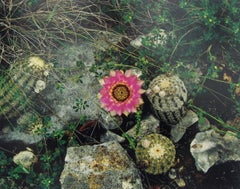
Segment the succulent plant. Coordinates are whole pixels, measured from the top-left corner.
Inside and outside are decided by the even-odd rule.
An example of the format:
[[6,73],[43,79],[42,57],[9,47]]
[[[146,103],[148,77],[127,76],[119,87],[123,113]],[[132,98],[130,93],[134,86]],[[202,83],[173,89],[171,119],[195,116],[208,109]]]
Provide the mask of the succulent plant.
[[30,111],[32,112],[24,112],[17,120],[18,127],[20,131],[30,134],[37,134],[41,133],[40,131],[44,128],[43,120],[37,113]]
[[149,87],[146,92],[148,98],[152,105],[154,112],[159,119],[164,122],[168,124],[177,124],[182,118],[186,113],[186,111],[184,105],[187,99],[187,91],[185,86],[183,82],[178,76],[174,75],[159,75],[151,81]]
[[21,115],[21,112],[26,109],[32,107],[32,101],[31,101],[36,94],[41,92],[46,86],[47,77],[52,66],[52,64],[46,64],[44,60],[37,56],[32,56],[27,59],[14,63],[10,69],[5,72],[1,71],[0,82],[0,117],[3,118],[10,119],[13,117]]
[[175,147],[171,140],[163,135],[154,133],[155,134],[150,134],[145,136],[138,142],[136,147],[135,152],[137,163],[143,167],[147,173],[149,173],[155,175],[167,172],[174,164],[175,162],[175,158],[176,152]]

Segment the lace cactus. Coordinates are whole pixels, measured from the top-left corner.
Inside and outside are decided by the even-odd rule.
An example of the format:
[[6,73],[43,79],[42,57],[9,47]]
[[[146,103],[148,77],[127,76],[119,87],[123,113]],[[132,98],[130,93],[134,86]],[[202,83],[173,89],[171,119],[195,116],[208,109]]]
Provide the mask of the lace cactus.
[[186,111],[184,105],[187,99],[187,91],[185,86],[183,82],[178,76],[174,75],[160,75],[158,76],[152,80],[146,93],[150,102],[151,102],[154,112],[159,119],[164,122],[168,124],[177,124],[182,118],[186,113]]
[[164,136],[160,134],[151,134],[147,135],[140,140],[137,145],[135,150],[136,160],[137,158],[137,163],[144,166],[146,172],[154,175],[164,173],[166,172],[174,165],[176,152],[175,147],[171,140]]
[[48,74],[52,67],[52,64],[46,64],[44,60],[37,56],[32,56],[28,58],[28,59],[14,63],[10,69],[6,72],[1,72],[0,81],[0,117],[9,119],[16,116],[21,115],[21,113],[25,108],[33,106],[31,100],[35,95],[43,90],[46,86],[46,82]]

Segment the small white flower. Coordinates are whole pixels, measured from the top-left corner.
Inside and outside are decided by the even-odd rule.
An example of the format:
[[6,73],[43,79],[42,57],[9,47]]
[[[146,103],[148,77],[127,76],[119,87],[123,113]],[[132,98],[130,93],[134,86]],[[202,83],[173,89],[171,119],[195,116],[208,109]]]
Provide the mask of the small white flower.
[[142,140],[141,143],[142,147],[147,148],[150,146],[151,142],[150,141],[146,139],[147,140]]
[[152,92],[152,90],[151,89],[147,89],[146,92],[146,94],[151,94]]
[[46,65],[44,60],[37,56],[31,56],[30,58],[29,56],[28,67],[34,68],[32,69],[36,70],[42,70],[44,69]]
[[159,93],[158,93],[160,97],[162,97],[166,96],[166,92],[164,91],[159,91]]
[[158,93],[160,91],[160,87],[156,85],[157,86],[154,86],[152,90],[153,90],[154,93]]
[[45,89],[46,87],[46,83],[45,82],[41,80],[37,80],[36,84],[35,85],[34,91],[37,93],[38,93]]

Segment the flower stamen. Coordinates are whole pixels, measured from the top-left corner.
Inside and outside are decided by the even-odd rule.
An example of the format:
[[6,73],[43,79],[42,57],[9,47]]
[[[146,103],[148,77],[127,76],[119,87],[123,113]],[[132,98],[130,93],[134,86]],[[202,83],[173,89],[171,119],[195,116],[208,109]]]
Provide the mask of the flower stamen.
[[130,94],[130,90],[129,89],[126,85],[122,84],[117,84],[117,85],[113,87],[112,92],[112,97],[116,100],[120,102],[124,102],[125,100],[129,98]]

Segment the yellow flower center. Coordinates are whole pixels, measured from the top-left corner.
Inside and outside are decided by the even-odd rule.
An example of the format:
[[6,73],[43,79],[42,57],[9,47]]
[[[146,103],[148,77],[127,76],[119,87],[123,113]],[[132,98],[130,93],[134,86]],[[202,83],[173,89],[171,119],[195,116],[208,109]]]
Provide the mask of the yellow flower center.
[[118,101],[122,102],[129,98],[130,94],[130,90],[129,89],[126,85],[122,84],[117,84],[117,85],[113,87],[112,92],[112,94],[113,98],[117,100]]
[[163,157],[165,153],[165,150],[162,145],[158,144],[156,144],[150,148],[148,152],[150,157],[154,159],[159,159]]
[[170,87],[171,86],[169,81],[165,79],[161,81],[160,86],[161,89],[166,89]]

